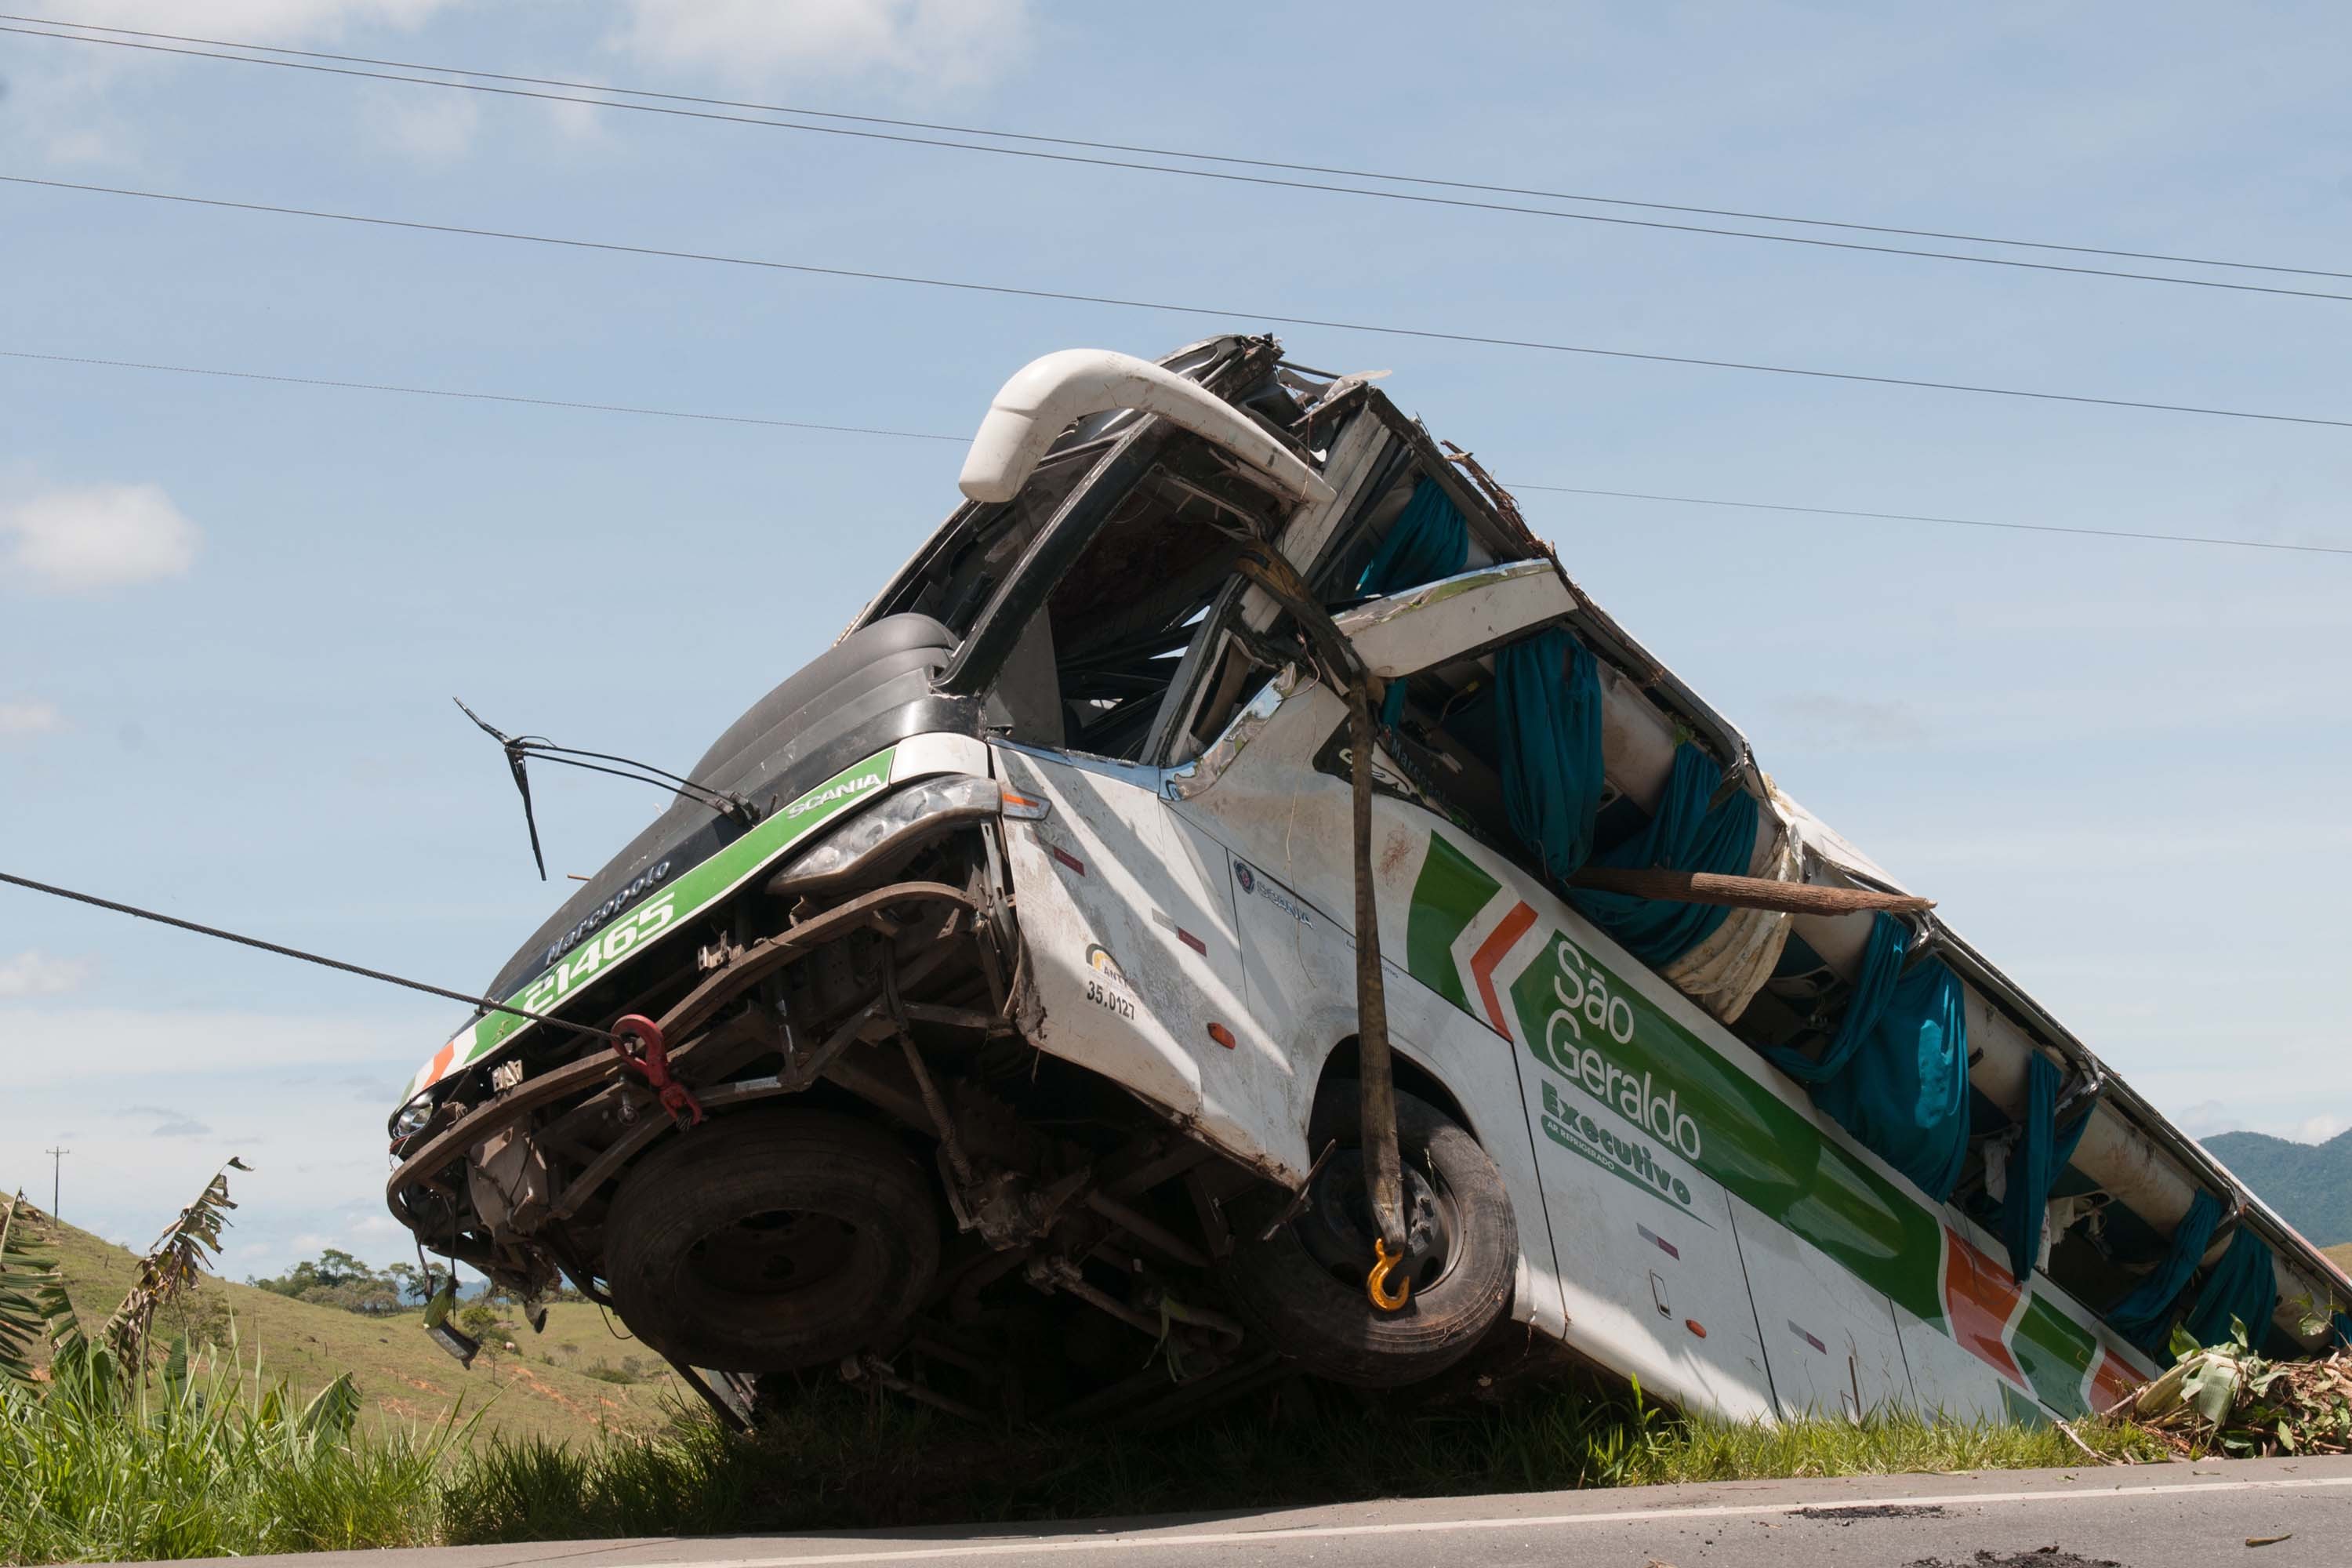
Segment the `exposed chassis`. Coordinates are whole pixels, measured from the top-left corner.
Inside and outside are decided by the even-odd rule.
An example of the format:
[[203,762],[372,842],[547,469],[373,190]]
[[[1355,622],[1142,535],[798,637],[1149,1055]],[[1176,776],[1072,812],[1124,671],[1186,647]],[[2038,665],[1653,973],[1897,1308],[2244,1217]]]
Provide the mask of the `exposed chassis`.
[[[1258,1180],[1104,1082],[1092,1086],[1127,1110],[1081,1138],[1045,1138],[1023,1127],[972,1068],[977,1052],[992,1044],[1016,1048],[1028,991],[1019,940],[1002,896],[986,883],[993,846],[966,835],[975,875],[964,886],[910,879],[860,892],[764,937],[700,950],[701,977],[652,1020],[667,1042],[667,1069],[715,1123],[755,1103],[795,1096],[849,1100],[936,1147],[940,1178],[967,1245],[949,1260],[887,1354],[866,1349],[842,1361],[839,1373],[972,1419],[1013,1412],[1153,1425],[1250,1391],[1283,1367],[1222,1304],[1213,1266],[1232,1247],[1220,1206]],[[394,1216],[437,1249],[530,1299],[552,1290],[558,1270],[606,1306],[600,1258],[614,1180],[665,1134],[712,1137],[717,1129],[678,1128],[620,1047],[582,1055],[471,1104],[452,1099],[400,1146],[388,1189]],[[1131,1373],[1052,1390],[1048,1409],[1011,1369],[1020,1358],[989,1329],[992,1298],[1016,1291],[1055,1300],[1060,1318],[1091,1314],[1128,1333]],[[639,1323],[637,1331],[729,1420],[741,1420],[751,1385],[738,1378],[710,1379]],[[768,999],[781,993],[800,1003],[788,1018]]]

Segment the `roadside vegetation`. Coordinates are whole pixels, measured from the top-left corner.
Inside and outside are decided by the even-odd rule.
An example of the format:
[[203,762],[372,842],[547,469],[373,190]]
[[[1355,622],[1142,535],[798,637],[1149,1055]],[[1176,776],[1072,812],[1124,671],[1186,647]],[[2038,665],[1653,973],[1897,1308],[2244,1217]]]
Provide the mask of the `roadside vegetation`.
[[[300,1385],[268,1376],[238,1314],[189,1310],[219,1283],[198,1279],[227,1206],[225,1176],[180,1218],[121,1292],[78,1289],[57,1265],[50,1243],[69,1234],[19,1201],[0,1225],[0,1563],[21,1563],[643,1535],[1033,1521],[1661,1482],[2128,1464],[2231,1450],[2284,1398],[2352,1390],[2352,1363],[2322,1375],[2250,1363],[2242,1352],[2212,1351],[2151,1391],[2150,1425],[2094,1420],[2067,1427],[1970,1425],[1893,1415],[1755,1426],[1673,1417],[1622,1388],[1462,1379],[1453,1404],[1414,1405],[1297,1380],[1181,1428],[1147,1434],[1015,1427],[985,1430],[814,1377],[740,1436],[670,1395],[660,1421],[549,1431],[489,1423],[509,1385],[478,1405],[452,1394],[413,1419],[389,1415],[351,1370]],[[648,1374],[644,1349],[565,1373],[587,1387]],[[299,1300],[286,1305],[373,1331],[383,1319]],[[2296,1429],[2334,1434],[2336,1405]],[[535,1376],[553,1370],[501,1349],[506,1363]],[[91,1300],[120,1295],[100,1326]]]

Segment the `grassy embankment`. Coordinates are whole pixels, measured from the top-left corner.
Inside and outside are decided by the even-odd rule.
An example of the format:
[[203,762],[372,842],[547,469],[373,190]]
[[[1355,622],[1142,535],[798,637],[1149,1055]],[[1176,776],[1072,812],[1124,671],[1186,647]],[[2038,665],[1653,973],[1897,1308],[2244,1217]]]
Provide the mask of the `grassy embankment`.
[[[1937,1425],[1912,1419],[1832,1420],[1765,1427],[1665,1420],[1619,1394],[1551,1388],[1500,1407],[1421,1410],[1299,1383],[1192,1426],[1147,1437],[1041,1429],[980,1430],[919,1409],[877,1405],[827,1382],[752,1438],[736,1438],[685,1411],[658,1422],[654,1385],[607,1385],[572,1369],[504,1356],[469,1380],[407,1323],[384,1321],[208,1282],[236,1310],[243,1365],[215,1360],[175,1395],[160,1378],[139,1411],[108,1413],[62,1395],[8,1395],[0,1421],[0,1563],[116,1559],[428,1543],[1054,1519],[1689,1480],[2066,1466],[2091,1462],[2059,1429]],[[46,1227],[87,1311],[108,1308],[128,1283],[128,1256],[67,1227]],[[362,1408],[347,1436],[316,1428],[303,1414],[305,1397],[345,1369],[355,1373]],[[2125,1461],[2162,1457],[2162,1446],[2135,1429],[2088,1424],[2079,1435],[2101,1453]],[[571,1357],[595,1358],[604,1326],[587,1308]],[[457,1423],[442,1419],[460,1391],[498,1392]],[[273,1401],[266,1387],[283,1378],[297,1396]]]
[[[620,1327],[590,1303],[552,1303],[544,1334],[534,1336],[515,1312],[505,1334],[517,1352],[492,1351],[466,1370],[423,1334],[421,1310],[373,1318],[207,1278],[191,1305],[167,1310],[158,1325],[159,1336],[186,1331],[195,1342],[228,1340],[232,1324],[251,1393],[256,1357],[264,1383],[284,1382],[307,1394],[349,1371],[362,1393],[363,1427],[372,1431],[432,1425],[460,1399],[486,1434],[565,1441],[593,1439],[606,1428],[647,1430],[663,1424],[666,1396],[679,1386],[661,1359],[633,1341],[614,1338]],[[130,1253],[71,1226],[45,1221],[38,1226],[42,1247],[58,1261],[83,1321],[103,1322],[137,1279],[137,1260]],[[593,1374],[629,1376],[625,1384]]]

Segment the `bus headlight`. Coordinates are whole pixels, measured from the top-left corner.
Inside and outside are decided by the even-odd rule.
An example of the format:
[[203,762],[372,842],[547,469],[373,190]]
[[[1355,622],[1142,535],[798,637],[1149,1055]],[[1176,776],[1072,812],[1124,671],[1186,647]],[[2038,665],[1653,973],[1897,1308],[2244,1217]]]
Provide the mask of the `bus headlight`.
[[966,774],[921,781],[894,793],[857,813],[772,875],[766,887],[772,896],[814,890],[830,884],[879,875],[929,839],[959,826],[1001,815],[1003,806],[1000,787],[995,780]]

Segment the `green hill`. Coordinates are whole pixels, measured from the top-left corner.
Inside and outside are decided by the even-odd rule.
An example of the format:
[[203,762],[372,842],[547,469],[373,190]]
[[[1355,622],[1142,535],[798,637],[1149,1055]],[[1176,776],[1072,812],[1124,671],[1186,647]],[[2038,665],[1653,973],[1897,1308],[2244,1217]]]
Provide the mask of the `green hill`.
[[[226,1341],[232,1329],[248,1373],[258,1354],[261,1377],[272,1383],[284,1378],[304,1397],[346,1370],[353,1373],[367,1411],[377,1424],[425,1425],[440,1418],[461,1395],[467,1415],[481,1412],[484,1431],[562,1440],[592,1438],[600,1429],[646,1429],[665,1419],[665,1397],[685,1393],[659,1357],[634,1341],[617,1339],[597,1306],[585,1302],[551,1304],[545,1332],[534,1337],[518,1315],[505,1327],[515,1352],[496,1348],[465,1369],[425,1336],[420,1310],[373,1318],[207,1277],[192,1303],[168,1310],[156,1322],[158,1338],[186,1331],[194,1342]],[[78,1311],[93,1330],[117,1307],[137,1276],[133,1255],[89,1233],[37,1215],[32,1226],[40,1246],[58,1260]],[[597,1371],[632,1380],[619,1383],[591,1374]]]
[[2352,1131],[2343,1133],[2322,1144],[2309,1145],[2259,1133],[2237,1131],[2204,1140],[2202,1144],[2305,1237],[2322,1247],[2352,1242]]

